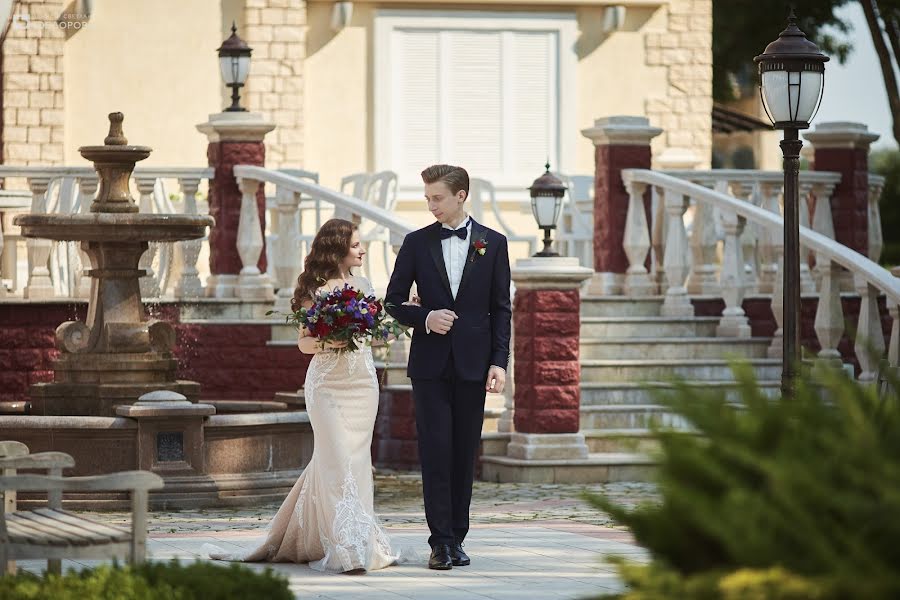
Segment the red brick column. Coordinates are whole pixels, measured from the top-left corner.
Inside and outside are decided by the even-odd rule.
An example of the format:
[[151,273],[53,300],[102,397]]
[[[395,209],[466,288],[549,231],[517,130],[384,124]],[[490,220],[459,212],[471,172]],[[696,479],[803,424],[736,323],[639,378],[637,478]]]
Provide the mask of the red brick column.
[[508,450],[509,457],[524,459],[587,457],[587,449],[582,435],[578,434],[580,426],[580,367],[579,363],[580,301],[579,288],[584,281],[592,276],[592,270],[580,266],[576,258],[561,257],[557,258],[534,258],[518,261],[512,273],[516,288],[514,304],[514,430]]
[[[649,126],[649,120],[643,117],[614,116],[595,120],[594,127],[581,131],[583,135],[592,140],[595,146],[594,252],[594,275],[590,287],[590,293],[601,295],[621,294],[628,260],[623,247],[623,241],[629,198],[621,177],[621,170],[629,168],[640,168],[649,169],[651,165],[650,140],[661,133],[662,129]],[[646,201],[648,227],[651,222],[649,201]]]
[[868,159],[869,147],[880,135],[869,132],[866,125],[849,122],[819,123],[813,131],[804,134],[805,138],[813,144],[814,150],[813,168],[818,171],[840,172],[842,176],[841,182],[835,188],[831,204],[836,241],[868,257]]
[[[274,124],[263,121],[262,116],[254,113],[231,112],[210,115],[209,122],[198,125],[198,130],[207,135],[210,141],[207,152],[208,163],[214,170],[214,179],[210,182],[209,211],[216,221],[210,232],[210,276],[206,288],[206,295],[217,297],[235,297],[235,288],[242,265],[237,247],[237,236],[242,196],[233,173],[234,165],[265,166],[265,135],[275,128]],[[265,198],[263,186],[260,186],[257,197],[261,228],[265,232]],[[257,266],[263,274],[266,270],[265,235],[263,237],[263,249]]]

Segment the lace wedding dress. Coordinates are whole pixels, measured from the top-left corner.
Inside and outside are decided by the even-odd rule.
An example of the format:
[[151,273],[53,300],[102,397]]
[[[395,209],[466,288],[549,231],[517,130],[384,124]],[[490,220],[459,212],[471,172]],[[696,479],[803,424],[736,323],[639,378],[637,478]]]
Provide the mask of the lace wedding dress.
[[211,558],[228,560],[309,563],[312,568],[323,571],[341,572],[359,569],[376,570],[392,565],[398,558],[374,514],[373,501],[374,492],[370,450],[378,404],[379,390],[371,347],[364,346],[358,351],[338,353],[328,350],[314,355],[306,375],[305,386],[305,402],[314,434],[314,450],[312,458],[273,519],[264,542],[252,551],[241,555],[228,554],[213,547],[208,550]]

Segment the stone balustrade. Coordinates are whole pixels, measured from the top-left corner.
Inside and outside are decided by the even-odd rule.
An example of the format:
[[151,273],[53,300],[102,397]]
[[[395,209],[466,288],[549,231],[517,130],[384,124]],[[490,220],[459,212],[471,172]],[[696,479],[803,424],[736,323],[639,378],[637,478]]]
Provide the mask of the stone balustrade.
[[[726,177],[715,180],[704,174],[695,178],[642,169],[623,170],[623,179],[631,197],[640,198],[649,186],[655,189],[654,195],[664,207],[665,235],[658,245],[663,254],[654,261],[665,274],[664,283],[660,288],[627,286],[628,276],[646,273],[645,265],[652,248],[649,229],[645,219],[627,218],[624,236],[629,263],[625,289],[626,295],[637,296],[659,293],[666,295],[662,310],[663,315],[693,315],[689,297],[692,278],[696,286],[715,283],[726,305],[716,335],[728,337],[750,337],[750,326],[741,304],[750,286],[747,275],[753,272],[749,261],[760,266],[759,291],[772,291],[772,311],[779,326],[770,349],[770,357],[780,356],[783,312],[783,287],[781,274],[783,267],[783,220],[778,211],[777,182],[768,180],[768,175],[746,180],[751,184],[751,201],[728,193],[737,189],[747,192]],[[861,370],[860,381],[874,381],[886,350],[890,367],[897,367],[897,347],[900,343],[896,314],[900,305],[900,279],[873,261],[880,255],[882,241],[877,211],[877,199],[884,181],[878,177],[870,178],[870,256],[864,256],[834,241],[828,191],[836,184],[832,173],[807,174],[805,190],[811,197],[818,191],[813,227],[801,226],[801,245],[814,253],[817,284],[810,278],[808,285],[819,295],[815,318],[815,330],[821,349],[818,358],[830,363],[841,360],[837,346],[845,329],[839,273],[848,271],[861,301],[854,345]],[[894,320],[890,341],[886,349],[878,301],[880,295],[885,295],[888,309]],[[722,228],[724,241],[719,259],[705,231],[718,224]],[[753,226],[757,240],[755,257],[745,256],[744,231]],[[684,219],[685,212],[691,204],[696,208],[690,237]]]

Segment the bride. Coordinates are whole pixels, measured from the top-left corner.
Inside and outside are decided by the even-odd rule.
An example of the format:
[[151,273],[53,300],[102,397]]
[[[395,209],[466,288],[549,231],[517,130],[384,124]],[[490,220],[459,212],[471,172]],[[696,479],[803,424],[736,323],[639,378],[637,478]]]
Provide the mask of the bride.
[[[371,348],[365,345],[353,352],[335,352],[347,343],[320,342],[304,329],[299,333],[298,346],[302,352],[313,355],[305,380],[305,402],[314,435],[314,451],[310,461],[273,519],[265,541],[255,549],[239,556],[211,551],[210,558],[255,562],[259,561],[309,563],[312,568],[321,571],[358,573],[387,567],[399,559],[374,513],[372,468],[370,450],[378,405],[379,389]],[[364,253],[356,225],[343,219],[331,219],[324,224],[315,236],[294,293],[291,309],[309,308],[318,292],[347,284],[368,294],[375,293],[367,278],[352,275],[351,269],[361,266]]]

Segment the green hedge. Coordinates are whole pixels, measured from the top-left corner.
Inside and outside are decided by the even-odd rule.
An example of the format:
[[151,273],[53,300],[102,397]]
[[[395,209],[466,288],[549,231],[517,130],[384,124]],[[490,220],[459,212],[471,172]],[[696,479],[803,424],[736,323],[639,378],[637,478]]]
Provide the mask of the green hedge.
[[746,365],[735,367],[742,402],[739,408],[728,402],[723,392],[679,386],[676,392],[658,399],[693,425],[694,433],[657,431],[661,447],[659,474],[661,502],[628,510],[603,497],[591,496],[592,503],[631,529],[638,543],[650,551],[650,565],[636,565],[618,560],[619,572],[631,589],[619,597],[629,600],[679,599],[684,600],[828,600],[851,599],[884,600],[900,598],[900,399],[895,392],[880,398],[873,386],[861,386],[837,372],[821,372],[800,382],[797,398],[772,400],[763,395]]
[[293,600],[294,596],[289,590],[287,579],[269,569],[259,573],[236,563],[226,567],[207,562],[200,562],[184,565],[174,561],[169,563],[151,562],[135,567],[103,566],[78,572],[71,571],[61,576],[53,575],[38,576],[22,572],[13,577],[0,577],[0,599],[9,600],[243,600],[263,597],[267,600]]

